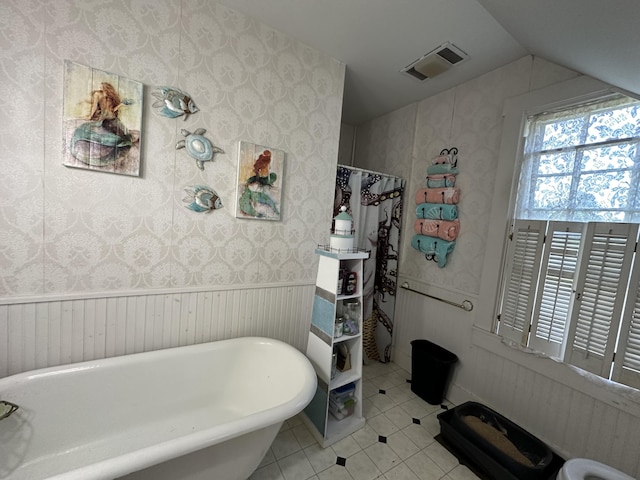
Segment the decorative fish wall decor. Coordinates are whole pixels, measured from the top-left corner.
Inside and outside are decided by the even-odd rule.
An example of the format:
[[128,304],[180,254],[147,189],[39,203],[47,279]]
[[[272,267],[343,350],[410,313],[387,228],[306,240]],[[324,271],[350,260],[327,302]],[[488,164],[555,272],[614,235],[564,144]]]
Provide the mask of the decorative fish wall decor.
[[198,128],[192,133],[185,129],[181,129],[181,133],[186,139],[180,140],[176,143],[176,149],[186,148],[188,154],[197,161],[196,162],[199,169],[204,170],[204,163],[212,160],[215,153],[224,153],[224,150],[214,146],[204,135],[207,131],[202,128]]
[[163,86],[158,88],[150,94],[157,99],[151,106],[157,109],[160,115],[170,118],[176,118],[183,116],[185,121],[190,115],[199,111],[190,95],[176,88]]
[[209,187],[200,185],[186,187],[184,191],[188,195],[181,200],[186,204],[185,207],[199,213],[204,212],[209,212],[213,210],[223,208],[222,202],[216,192]]

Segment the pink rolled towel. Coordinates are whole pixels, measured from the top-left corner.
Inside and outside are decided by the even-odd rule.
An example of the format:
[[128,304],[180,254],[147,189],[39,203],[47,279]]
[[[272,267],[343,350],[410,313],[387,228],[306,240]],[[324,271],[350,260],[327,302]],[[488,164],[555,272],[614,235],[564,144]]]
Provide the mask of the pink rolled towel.
[[416,204],[427,203],[457,204],[459,200],[460,192],[459,188],[422,188],[416,193],[415,200]]
[[444,154],[436,156],[432,160],[432,164],[453,164],[455,163],[455,159],[454,155],[448,154]]
[[460,223],[458,219],[452,221],[423,219],[417,219],[414,224],[414,229],[417,234],[440,238],[444,240],[451,241],[456,239],[458,235],[460,227]]

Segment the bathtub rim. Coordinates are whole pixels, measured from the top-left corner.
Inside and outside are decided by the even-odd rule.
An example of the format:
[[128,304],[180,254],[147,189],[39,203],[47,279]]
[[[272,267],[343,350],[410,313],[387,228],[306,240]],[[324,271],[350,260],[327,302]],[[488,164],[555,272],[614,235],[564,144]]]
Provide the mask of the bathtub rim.
[[317,382],[315,371],[307,357],[292,345],[277,339],[257,336],[246,336],[138,353],[122,355],[49,367],[23,372],[0,379],[0,394],[4,390],[17,386],[27,381],[49,376],[105,366],[118,366],[144,356],[145,361],[152,361],[154,357],[164,357],[174,355],[178,350],[195,352],[209,350],[216,344],[215,349],[223,348],[227,344],[266,344],[285,349],[292,356],[292,360],[299,359],[309,381],[304,382],[300,391],[286,402],[219,425],[144,447],[49,477],[50,480],[90,480],[113,479],[176,458],[273,425],[279,424],[301,412],[312,399],[316,392]]

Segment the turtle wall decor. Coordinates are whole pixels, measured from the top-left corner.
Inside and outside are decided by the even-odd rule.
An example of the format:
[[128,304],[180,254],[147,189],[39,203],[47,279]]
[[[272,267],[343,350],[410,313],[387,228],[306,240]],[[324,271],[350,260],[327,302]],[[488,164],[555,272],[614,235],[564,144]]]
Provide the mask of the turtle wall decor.
[[217,153],[225,153],[222,149],[213,145],[210,140],[205,137],[206,129],[202,128],[198,128],[193,133],[185,129],[181,129],[181,134],[186,138],[179,140],[176,144],[176,149],[180,149],[185,148],[188,154],[193,158],[194,158],[199,169],[204,170],[204,163],[213,160],[214,155]]

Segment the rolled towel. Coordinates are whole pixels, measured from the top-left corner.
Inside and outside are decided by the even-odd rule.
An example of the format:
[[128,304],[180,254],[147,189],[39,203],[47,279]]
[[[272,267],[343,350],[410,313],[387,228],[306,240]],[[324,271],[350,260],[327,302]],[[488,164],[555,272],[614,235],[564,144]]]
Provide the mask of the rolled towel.
[[427,188],[434,188],[455,187],[456,175],[452,174],[436,174],[434,175],[427,175],[425,184]]
[[426,258],[435,260],[440,268],[444,267],[447,262],[449,254],[455,249],[455,241],[448,241],[428,236],[420,235],[414,235],[411,243],[413,248],[425,254]]
[[415,204],[428,203],[458,204],[459,200],[460,192],[459,188],[423,188],[418,190],[415,197]]
[[450,164],[447,163],[443,164],[434,164],[427,167],[427,175],[438,174],[452,174],[456,175],[459,173],[456,167],[454,167]]
[[416,206],[416,217],[420,219],[454,220],[458,217],[457,206],[453,205],[429,203],[423,203]]
[[440,238],[444,240],[451,241],[456,239],[458,235],[460,227],[460,223],[458,219],[451,221],[424,219],[416,219],[414,225],[414,229],[416,233]]

